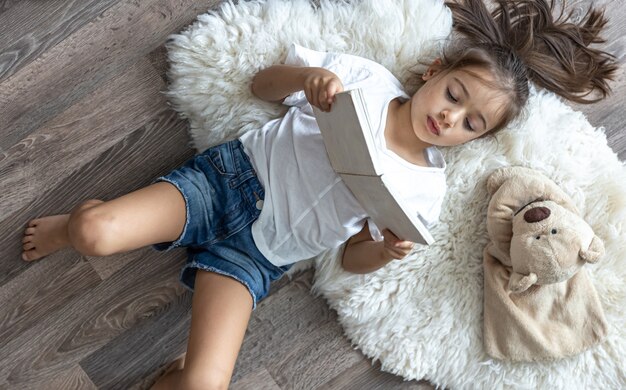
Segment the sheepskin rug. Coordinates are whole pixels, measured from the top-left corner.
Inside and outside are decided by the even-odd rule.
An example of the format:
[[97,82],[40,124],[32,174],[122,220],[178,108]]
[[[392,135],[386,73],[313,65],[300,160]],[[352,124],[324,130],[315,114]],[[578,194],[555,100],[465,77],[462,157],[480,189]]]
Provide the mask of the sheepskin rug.
[[[524,118],[493,137],[446,150],[448,191],[439,223],[432,231],[436,244],[418,248],[404,260],[394,261],[371,275],[354,275],[341,271],[337,248],[293,268],[315,266],[316,272],[313,292],[322,295],[337,313],[346,335],[365,355],[381,362],[383,370],[410,379],[425,379],[438,386],[450,388],[626,388],[626,168],[608,146],[603,129],[592,127],[581,113],[574,111],[552,94],[533,91]],[[199,152],[219,142],[259,128],[262,123],[283,113],[286,108],[253,98],[248,87],[256,71],[282,60],[291,41],[316,50],[351,53],[372,59],[389,68],[412,92],[411,75],[417,60],[430,61],[435,58],[451,29],[451,12],[438,0],[406,0],[320,1],[316,6],[306,1],[269,0],[222,4],[218,9],[199,16],[195,23],[168,41],[170,88],[166,93],[175,109],[190,122],[193,145]],[[609,323],[609,335],[602,344],[573,358],[539,364],[512,364],[490,359],[483,350],[482,335],[483,282],[482,251],[487,242],[486,219],[488,196],[485,186],[486,178],[498,166],[521,165],[539,170],[553,179],[573,198],[585,218],[605,242],[607,255],[595,266],[588,266]]]

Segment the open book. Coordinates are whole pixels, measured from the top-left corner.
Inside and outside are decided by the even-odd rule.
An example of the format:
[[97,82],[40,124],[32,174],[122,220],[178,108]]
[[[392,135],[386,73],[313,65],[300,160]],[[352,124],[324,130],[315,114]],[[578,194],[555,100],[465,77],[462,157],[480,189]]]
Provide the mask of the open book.
[[333,169],[342,179],[382,232],[386,227],[400,239],[428,245],[435,241],[419,218],[415,210],[410,210],[402,201],[386,178],[378,158],[378,153],[375,146],[373,130],[368,119],[361,89],[355,89],[337,94],[330,112],[324,112],[315,107],[313,109]]

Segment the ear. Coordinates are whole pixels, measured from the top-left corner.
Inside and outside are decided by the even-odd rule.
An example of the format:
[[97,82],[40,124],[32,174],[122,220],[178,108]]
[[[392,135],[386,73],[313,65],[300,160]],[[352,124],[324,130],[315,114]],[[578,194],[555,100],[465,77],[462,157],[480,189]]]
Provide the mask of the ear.
[[441,67],[442,62],[440,58],[436,58],[433,62],[429,67],[426,72],[422,75],[422,80],[426,81],[430,79],[436,74],[438,73]]
[[589,263],[596,263],[605,253],[605,248],[603,243],[601,239],[594,235],[594,236],[588,249],[586,250],[581,249],[579,252],[579,256],[585,261]]
[[520,293],[525,291],[537,282],[537,274],[531,273],[528,275],[523,275],[513,271],[511,274],[508,287],[509,290],[515,293]]

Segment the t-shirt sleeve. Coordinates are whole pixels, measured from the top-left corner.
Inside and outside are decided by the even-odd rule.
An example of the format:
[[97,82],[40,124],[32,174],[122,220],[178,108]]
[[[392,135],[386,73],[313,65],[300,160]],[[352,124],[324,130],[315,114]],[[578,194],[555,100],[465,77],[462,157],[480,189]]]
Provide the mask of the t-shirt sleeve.
[[[375,79],[382,77],[391,84],[396,83],[401,92],[401,85],[386,68],[375,62],[365,58],[347,54],[321,52],[302,47],[296,44],[291,44],[286,58],[283,64],[290,65],[308,67],[321,67],[330,70],[338,76],[342,83],[345,90],[367,87],[381,87],[381,82]],[[301,106],[308,103],[304,91],[298,91],[289,95],[283,100],[283,104],[291,106]]]

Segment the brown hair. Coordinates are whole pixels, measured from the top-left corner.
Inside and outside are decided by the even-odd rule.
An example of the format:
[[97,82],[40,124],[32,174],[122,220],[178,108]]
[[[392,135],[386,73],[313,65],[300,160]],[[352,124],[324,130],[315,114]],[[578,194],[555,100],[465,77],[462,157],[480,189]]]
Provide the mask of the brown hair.
[[[527,101],[529,93],[528,80],[569,100],[580,103],[593,103],[607,96],[610,91],[608,80],[612,80],[618,67],[614,56],[604,51],[588,47],[593,44],[606,42],[599,35],[606,22],[603,12],[592,8],[577,22],[572,22],[572,11],[564,17],[565,0],[562,5],[559,15],[553,19],[554,1],[538,0],[495,0],[497,5],[490,14],[482,0],[457,0],[445,2],[453,13],[453,25],[457,36],[446,48],[441,59],[441,74],[471,66],[487,68],[495,75],[497,88],[509,96],[509,103],[500,114],[501,119],[492,131],[501,129],[519,114]],[[598,97],[588,97],[594,92],[602,95]]]

